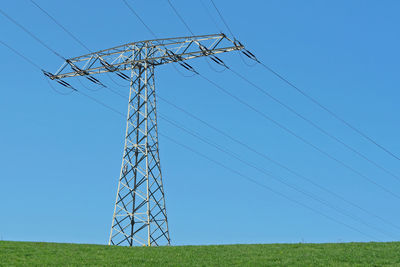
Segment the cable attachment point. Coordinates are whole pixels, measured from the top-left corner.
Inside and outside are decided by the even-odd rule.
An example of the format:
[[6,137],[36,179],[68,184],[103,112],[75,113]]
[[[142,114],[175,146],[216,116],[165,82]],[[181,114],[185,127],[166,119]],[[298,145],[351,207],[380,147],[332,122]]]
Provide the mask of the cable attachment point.
[[170,57],[171,57],[174,62],[182,61],[183,60],[181,56],[177,55],[173,52],[172,51],[167,49],[166,52],[166,54]]
[[221,60],[221,59],[214,55],[213,54],[212,52],[201,44],[198,44],[200,49],[202,52],[204,56],[208,56],[212,59],[211,60],[220,65],[228,69],[230,68]]
[[42,69],[41,70],[45,76],[51,79],[52,80],[54,80],[54,75],[51,73]]
[[236,47],[240,47],[242,48],[241,51],[244,55],[253,60],[259,63],[260,63],[260,62],[254,54],[245,48],[244,49],[244,45],[238,40],[236,38],[233,42]]
[[216,56],[210,56],[211,60],[212,60],[216,63],[228,69],[230,68],[225,64],[225,62],[221,60],[221,59]]
[[125,74],[121,72],[117,69],[109,64],[109,63],[104,60],[100,58],[99,57],[100,62],[106,70],[107,70],[111,72],[115,72],[115,74],[119,76],[121,78],[125,80],[130,80],[130,78]]
[[186,69],[195,73],[195,74],[199,74],[192,66],[185,62],[179,62],[180,65]]
[[72,63],[70,60],[66,60],[66,61],[71,67],[74,71],[83,76],[87,79],[93,83],[94,83],[103,87],[107,87],[104,84],[97,79],[89,75],[90,74],[86,71],[81,69]]
[[166,54],[171,57],[171,59],[175,62],[177,62],[183,67],[187,70],[196,73],[194,74],[199,74],[192,66],[185,62],[184,63],[184,59],[181,56],[177,55],[171,51],[170,50],[166,50]]

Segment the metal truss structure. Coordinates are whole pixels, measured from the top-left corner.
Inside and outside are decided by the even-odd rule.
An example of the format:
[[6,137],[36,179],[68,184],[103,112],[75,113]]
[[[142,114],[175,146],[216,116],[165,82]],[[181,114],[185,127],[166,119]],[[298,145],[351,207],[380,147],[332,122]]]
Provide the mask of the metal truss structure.
[[[131,43],[69,59],[68,59],[54,75],[48,75],[51,79],[67,84],[62,79],[70,77],[85,76],[91,81],[102,85],[100,81],[90,75],[113,72],[124,79],[130,79],[130,88],[124,151],[109,241],[109,245],[147,246],[170,245],[170,239],[165,202],[165,194],[163,186],[159,155],[159,147],[157,129],[157,116],[154,68],[159,65],[177,62],[190,71],[195,71],[189,64],[183,61],[199,57],[208,56],[218,64],[224,63],[214,55],[216,54],[243,49],[241,44],[231,40],[223,34],[208,35],[150,40]],[[127,70],[131,71],[130,77],[122,72]]]

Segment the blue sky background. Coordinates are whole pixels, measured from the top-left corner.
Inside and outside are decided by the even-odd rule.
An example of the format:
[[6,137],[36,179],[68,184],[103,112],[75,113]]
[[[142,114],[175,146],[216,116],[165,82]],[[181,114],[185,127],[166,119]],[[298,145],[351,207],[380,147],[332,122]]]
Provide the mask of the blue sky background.
[[[6,48],[0,45],[0,86],[2,93],[0,97],[0,235],[2,240],[22,240],[105,244],[108,239],[120,168],[125,130],[124,118],[77,94],[59,95],[50,88],[41,73]],[[265,63],[272,67],[329,108],[394,152],[400,154],[399,84],[400,38],[398,25],[400,5],[399,1],[256,1],[236,2],[225,0],[215,0],[236,36]],[[400,231],[305,182],[209,129],[159,100],[158,112],[236,152],[244,159],[277,175],[285,177],[288,182],[315,194],[337,207],[384,231],[385,235],[308,198],[190,136],[160,119],[159,126],[160,131],[292,198],[374,237],[368,237],[276,195],[160,137],[160,149],[171,238],[174,245],[194,244],[363,241],[376,240],[400,240]],[[183,78],[170,64],[156,68],[157,93],[260,151],[371,212],[400,227],[399,200],[317,152],[227,96],[199,77]],[[36,1],[94,51],[152,37],[121,1],[62,1],[38,0]],[[203,58],[189,63],[203,74],[302,136],[379,183],[400,194],[399,182],[319,132],[269,99],[228,71],[218,73],[211,70]],[[220,56],[227,64],[330,132],[394,173],[400,175],[400,163],[366,141],[259,66],[247,67],[236,52]],[[2,1],[0,8],[19,21],[65,57],[73,57],[87,52],[28,1]],[[189,34],[170,8],[166,0],[128,1],[159,37],[185,36]],[[63,62],[6,19],[0,15],[0,38],[48,70],[54,73]],[[172,0],[196,35],[218,32],[199,1]],[[76,87],[124,113],[127,109],[126,100],[117,97],[106,90],[90,91],[75,80],[68,80]],[[203,0],[224,32],[228,34],[208,0]],[[115,76],[114,80],[125,86],[113,88],[127,95],[127,83]],[[114,83],[105,75],[101,80],[110,85]],[[97,89],[93,85],[81,80],[86,87]]]

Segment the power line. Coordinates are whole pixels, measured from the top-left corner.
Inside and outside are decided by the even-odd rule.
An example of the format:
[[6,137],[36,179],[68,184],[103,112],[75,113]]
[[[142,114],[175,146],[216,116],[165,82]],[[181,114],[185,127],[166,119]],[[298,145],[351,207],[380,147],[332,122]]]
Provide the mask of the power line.
[[248,108],[252,110],[261,116],[265,119],[271,122],[275,125],[306,144],[318,151],[339,164],[349,170],[366,180],[378,187],[387,193],[399,199],[400,199],[400,196],[387,188],[379,184],[372,179],[358,171],[349,165],[338,159],[330,154],[299,135],[285,126],[270,117],[263,112],[246,102],[240,98],[232,94],[232,93],[203,75],[199,73],[199,76],[227,95]]
[[30,64],[36,68],[40,70],[42,70],[39,65],[38,65],[28,58],[22,54],[6,43],[4,41],[0,40],[0,43],[12,51],[23,59]]
[[49,86],[51,89],[52,87],[52,90],[58,94],[62,95],[66,96],[64,95],[69,95],[77,90],[72,90],[72,88],[69,92],[65,92],[65,93],[58,90],[51,84],[47,78],[44,78]]
[[168,136],[161,133],[158,134],[167,139],[173,143],[180,146],[193,153],[233,173],[258,186],[271,192],[302,207],[312,211],[317,214],[346,227],[361,234],[370,238],[374,239],[374,237],[361,231],[358,229],[340,221],[313,208],[288,196],[265,185],[259,182],[255,179],[231,168],[222,163],[211,158],[199,152],[188,146],[183,144]]
[[[373,180],[367,176],[358,171],[349,165],[341,161],[333,156],[297,134],[288,128],[284,126],[275,120],[274,120],[265,114],[239,98],[235,96],[228,91],[209,79],[204,76],[199,74],[202,78],[206,80],[221,90],[226,94],[227,94],[254,111],[275,124],[275,125],[284,130],[308,145],[309,145],[321,153],[325,155],[329,158],[335,161],[341,165],[371,183],[380,188],[387,193],[399,199],[400,199],[400,196],[383,186],[377,183]],[[133,13],[137,16],[144,25],[151,31],[150,29],[139,16],[136,12]],[[214,3],[213,3],[219,14],[220,14],[219,10],[216,7]],[[174,12],[178,15],[180,13]],[[132,10],[134,9],[129,8]]]
[[163,115],[159,114],[159,117],[170,124],[192,136],[201,141],[232,157],[244,164],[256,170],[261,173],[270,177],[276,181],[308,197],[313,200],[318,202],[334,210],[339,213],[352,219],[383,234],[388,235],[380,229],[372,225],[357,217],[347,213],[341,209],[336,207],[328,202],[311,193],[304,190],[285,181],[286,179],[280,176],[274,175],[268,171],[253,164],[241,158],[235,153],[226,148],[223,147],[204,137],[199,134],[192,131],[172,120]]
[[[143,25],[157,40],[158,38],[157,36],[151,29],[144,21],[134,9],[128,4],[126,0],[122,0],[131,12]],[[185,75],[179,71],[173,63],[172,65],[177,72],[181,75],[185,77],[191,77],[195,75],[187,76]],[[170,4],[171,6],[174,10],[176,14],[178,14],[175,8],[174,9],[171,2]],[[167,52],[172,52],[167,49],[166,48]],[[182,17],[181,20],[183,20]],[[190,29],[189,30],[190,32]]]
[[14,19],[2,10],[0,8],[0,13],[10,21],[21,29],[33,38],[43,46],[47,49],[53,53],[57,56],[64,60],[67,60],[57,52],[36,36],[26,28],[19,23]]
[[346,203],[360,210],[369,215],[378,219],[388,225],[389,225],[398,230],[400,230],[400,227],[385,219],[367,210],[361,206],[349,200],[329,189],[315,182],[310,178],[300,174],[287,166],[273,159],[267,155],[263,152],[261,152],[254,148],[243,142],[217,127],[205,121],[192,113],[170,101],[166,99],[158,94],[156,97],[181,112],[194,119],[211,129],[232,141],[240,145],[250,151],[256,154],[278,166],[286,170],[300,179],[304,180],[325,192],[326,192],[332,195]]
[[[262,66],[267,70],[283,81],[302,95],[310,101],[324,110],[336,119],[370,142],[382,150],[395,159],[400,161],[400,157],[390,150],[382,145],[377,141],[344,119],[336,113],[324,105],[309,94],[295,85],[286,78],[273,69],[262,62],[255,57],[251,58]],[[213,0],[211,0],[212,3],[217,12],[232,36],[234,36],[228,24],[215,4]]]
[[[92,50],[86,46],[83,42],[64,26],[54,17],[51,15],[43,8],[39,5],[33,0],[29,0],[39,9],[48,17],[55,23],[65,32],[90,53],[92,53]],[[95,90],[91,89],[85,85],[78,79],[81,85],[91,91],[97,91],[101,89],[101,87],[100,88]],[[110,91],[114,93],[118,94],[118,92],[116,92],[112,89],[107,86],[101,86],[104,87],[105,87]],[[109,77],[112,82],[118,86],[122,86],[113,80],[111,76],[109,76]],[[108,73],[105,74],[109,75]]]
[[209,10],[206,6],[203,0],[200,0],[200,2],[206,12],[210,18],[212,22],[213,22],[215,26],[219,31],[219,32],[223,33],[222,32],[221,28],[218,25],[216,21],[212,15]]
[[145,27],[157,40],[158,37],[157,36],[150,28],[142,19],[136,12],[127,2],[126,0],[122,0],[128,8],[140,21]]
[[[400,196],[383,186],[377,183],[367,176],[358,171],[349,165],[341,161],[325,151],[300,136],[291,130],[281,124],[275,120],[274,120],[265,114],[239,98],[233,95],[228,91],[209,79],[204,76],[199,74],[202,78],[206,80],[236,100],[248,107],[262,116],[275,124],[275,125],[289,133],[303,142],[309,145],[321,153],[325,155],[329,158],[335,161],[344,167],[355,173],[364,179],[377,186],[386,192],[399,199],[400,199]],[[144,22],[136,12],[133,13],[137,16],[143,24],[147,28],[151,31],[151,30]],[[179,13],[174,9],[176,14],[179,16]],[[216,7],[214,3],[215,8],[219,11]]]
[[312,121],[301,114],[291,107],[272,95],[262,88],[254,83],[244,76],[230,67],[227,67],[230,71],[243,80],[277,103],[306,122],[325,135],[335,141],[342,145],[360,157],[376,167],[381,170],[388,174],[399,181],[400,181],[400,177],[399,177],[387,169],[368,157],[363,154],[353,147],[349,145],[329,132],[325,130]]
[[345,125],[382,150],[395,159],[399,160],[400,162],[400,157],[398,156],[390,150],[379,143],[373,138],[368,135],[359,129],[348,122],[336,113],[324,105],[309,94],[295,85],[287,79],[271,68],[262,62],[261,61],[257,61],[258,63],[277,77],[283,81],[302,95],[310,101],[312,102],[328,113],[336,119]]
[[[347,148],[372,164],[376,167],[400,181],[400,178],[382,166],[367,157],[352,147],[348,145],[338,138],[328,132],[290,107],[261,88],[242,75],[225,65],[231,71],[236,75],[250,84],[275,101],[299,117],[304,120],[323,133],[334,140],[338,142]],[[215,4],[213,0],[211,0],[214,7],[227,28],[234,37],[233,31],[231,31],[229,26],[223,17],[221,13]],[[277,73],[272,72],[282,79],[288,83],[293,87],[294,85],[289,82]],[[256,59],[257,62],[261,64],[265,67],[269,68],[263,64]],[[394,194],[381,187],[383,189],[389,193],[393,195]],[[354,169],[350,168],[365,177],[366,177]],[[334,158],[329,155],[330,158],[334,159]],[[340,162],[336,158],[335,161]],[[371,181],[367,176],[367,180]],[[311,145],[315,148],[317,146]],[[326,151],[323,153],[327,155]],[[318,148],[319,151],[323,151],[321,150]],[[209,82],[211,81],[207,79]],[[238,98],[234,98],[238,100]],[[396,195],[398,199],[399,197]],[[204,76],[201,77],[205,78]],[[277,123],[274,124],[278,125]],[[348,166],[347,164],[344,165]]]
[[191,29],[180,14],[179,13],[175,7],[173,5],[170,0],[167,0],[170,6],[181,21],[184,24],[188,30],[192,35],[195,35]]
[[114,112],[115,113],[120,115],[124,117],[125,119],[126,115],[125,115],[121,112],[105,103],[99,100],[94,97],[87,94],[81,91],[76,91],[80,94],[90,99],[98,104],[99,104],[108,109]]
[[76,41],[89,52],[92,52],[88,47],[75,36],[69,31],[61,24],[52,16],[45,10],[40,6],[33,0],[30,0],[31,4],[32,3],[38,8],[45,14],[55,23],[60,27],[71,37]]
[[220,17],[222,21],[228,30],[230,32],[231,36],[235,37],[235,36],[231,30],[229,26],[225,20],[221,13],[215,4],[213,0],[211,0],[212,5],[213,5]]
[[[86,97],[108,109],[116,113],[125,117],[125,115],[114,108],[99,100],[89,95],[85,94],[85,93],[74,88],[73,89],[69,94],[74,91]],[[0,42],[23,59],[28,62],[33,66],[38,69],[42,71],[42,68],[38,67],[40,66],[38,65],[18,51],[12,47],[0,40]],[[49,84],[52,89],[61,94],[65,94],[55,90],[55,88],[54,87]]]

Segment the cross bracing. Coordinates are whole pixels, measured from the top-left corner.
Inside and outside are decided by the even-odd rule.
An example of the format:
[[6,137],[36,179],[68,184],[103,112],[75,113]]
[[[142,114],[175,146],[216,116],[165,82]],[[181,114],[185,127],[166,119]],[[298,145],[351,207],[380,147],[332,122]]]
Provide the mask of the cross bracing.
[[155,66],[173,62],[179,62],[200,57],[207,56],[243,49],[242,45],[236,43],[222,33],[218,34],[196,36],[172,38],[158,39],[136,42],[131,43],[68,59],[55,74],[51,79],[62,79],[68,77],[81,76],[111,72],[115,72],[140,68],[144,63]]

